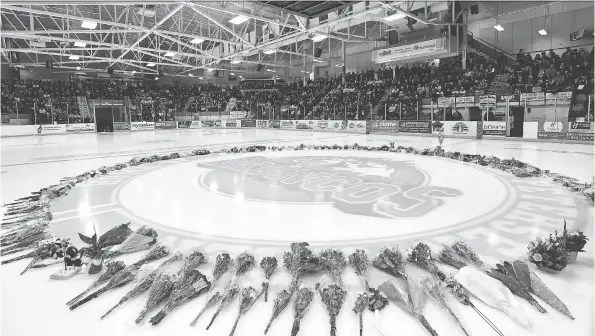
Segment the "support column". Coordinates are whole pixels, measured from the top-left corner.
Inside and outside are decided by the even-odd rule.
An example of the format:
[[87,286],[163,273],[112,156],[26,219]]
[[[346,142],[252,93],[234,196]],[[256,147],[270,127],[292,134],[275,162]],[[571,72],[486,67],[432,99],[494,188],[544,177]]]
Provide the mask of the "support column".
[[304,55],[303,60],[303,72],[304,70],[303,85],[306,86],[307,84],[307,77],[306,77],[307,75],[306,70],[307,72],[306,63],[306,58]]
[[[462,48],[462,69],[466,71],[467,50],[467,46],[468,42],[467,37],[467,25],[468,13],[467,9],[464,9],[463,18],[463,26],[462,31],[463,35]],[[457,32],[459,28],[460,27],[457,27]]]
[[342,77],[342,84],[345,84],[346,82],[346,77],[345,79],[346,73],[346,56],[345,43],[346,42],[342,41],[342,60],[343,64],[342,71],[343,76]]

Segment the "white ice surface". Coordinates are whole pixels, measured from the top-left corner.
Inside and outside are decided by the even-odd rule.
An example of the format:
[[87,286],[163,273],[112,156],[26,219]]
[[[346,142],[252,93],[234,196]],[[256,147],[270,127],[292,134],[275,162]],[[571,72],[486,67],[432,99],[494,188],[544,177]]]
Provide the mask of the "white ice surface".
[[[426,148],[435,145],[434,137],[331,134],[273,130],[187,130],[105,134],[81,134],[5,138],[1,139],[2,181],[1,194],[3,203],[27,195],[32,191],[56,182],[61,177],[70,176],[104,165],[125,161],[138,155],[188,150],[193,148],[218,147],[253,144],[293,145],[301,143],[351,144],[355,143],[386,144],[391,141],[398,145]],[[54,335],[66,336],[143,335],[228,335],[237,312],[237,302],[228,307],[208,332],[203,330],[214,311],[208,311],[193,330],[188,324],[204,303],[204,296],[176,309],[157,329],[148,325],[136,326],[133,320],[147,296],[134,300],[105,320],[99,320],[99,316],[126,292],[127,288],[115,290],[72,312],[63,304],[91,284],[91,277],[80,275],[68,281],[49,281],[50,270],[33,271],[23,276],[17,275],[28,261],[22,261],[1,267],[1,334],[9,336]],[[520,328],[503,314],[475,301],[478,307],[508,336],[533,335],[537,336],[582,335],[593,335],[593,242],[589,241],[586,253],[579,256],[580,262],[557,275],[539,273],[541,277],[574,313],[576,320],[572,321],[545,304],[548,314],[541,315],[525,301],[519,300],[522,307],[533,320],[535,330],[529,331]],[[470,153],[478,153],[506,158],[511,157],[589,182],[594,175],[593,146],[588,145],[459,139],[445,139],[444,149]],[[426,335],[426,332],[414,318],[392,305],[380,314],[379,326],[385,335]],[[236,335],[241,336],[261,335],[272,310],[272,302],[266,303],[260,301],[240,322]],[[300,335],[313,336],[328,335],[328,316],[319,298],[315,298],[310,310],[302,321]],[[457,314],[472,335],[495,335],[470,308],[454,304]],[[338,319],[338,336],[357,335],[357,317],[351,311],[356,293],[352,291]],[[461,335],[434,305],[430,303],[424,313],[441,336]],[[274,323],[268,335],[289,335],[292,321],[292,307],[288,307]],[[364,335],[373,336],[381,335],[374,325],[374,315],[366,312]],[[285,272],[277,271],[276,284],[285,283],[289,280]],[[350,270],[344,277],[345,283],[358,283]],[[587,236],[594,237],[593,224],[585,228]],[[126,262],[140,258],[138,254],[125,257]],[[271,286],[272,298],[279,287]]]

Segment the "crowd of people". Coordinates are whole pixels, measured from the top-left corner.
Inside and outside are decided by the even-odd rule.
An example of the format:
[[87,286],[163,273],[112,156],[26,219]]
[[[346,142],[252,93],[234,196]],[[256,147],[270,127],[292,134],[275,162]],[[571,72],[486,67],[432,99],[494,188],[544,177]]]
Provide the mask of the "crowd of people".
[[[33,124],[54,123],[92,122],[91,116],[82,116],[76,98],[82,96],[88,99],[130,99],[127,103],[131,121],[157,121],[174,120],[178,114],[192,115],[205,111],[225,113],[231,110],[246,111],[255,118],[326,119],[339,116],[351,119],[367,119],[381,108],[389,119],[416,119],[421,98],[434,99],[443,96],[449,97],[482,95],[490,93],[490,84],[499,73],[508,72],[507,86],[514,93],[555,90],[560,91],[572,91],[581,84],[587,92],[593,92],[593,50],[589,53],[583,49],[568,49],[561,56],[550,50],[532,56],[522,50],[517,54],[516,63],[512,69],[505,69],[500,62],[472,49],[466,54],[466,68],[462,68],[461,55],[435,61],[365,70],[340,76],[319,78],[308,81],[306,85],[301,81],[283,83],[261,89],[242,84],[234,85],[195,84],[191,85],[161,85],[153,81],[120,81],[105,79],[78,79],[69,81],[13,80],[1,80],[1,110],[4,123],[7,116],[18,115]],[[448,114],[450,118],[457,118],[454,112]]]

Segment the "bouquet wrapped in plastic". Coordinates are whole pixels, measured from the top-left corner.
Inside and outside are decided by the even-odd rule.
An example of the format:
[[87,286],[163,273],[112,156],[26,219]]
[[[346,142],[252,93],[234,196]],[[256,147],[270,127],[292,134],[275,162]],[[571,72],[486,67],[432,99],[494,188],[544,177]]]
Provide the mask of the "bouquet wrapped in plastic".
[[501,281],[504,285],[510,289],[512,293],[529,301],[539,312],[544,313],[548,312],[530,295],[530,279],[528,274],[521,272],[516,273],[512,265],[508,262],[504,262],[503,264],[496,264],[497,268],[492,270],[487,274]]
[[292,276],[292,284],[290,288],[291,293],[297,289],[300,279],[307,273],[321,270],[323,266],[321,260],[309,248],[309,244],[305,242],[300,243],[292,243],[290,251],[285,251],[283,255],[283,263],[284,267]]
[[208,330],[222,310],[230,304],[240,292],[240,287],[236,284],[231,284],[231,286],[227,288],[226,289],[217,310],[213,316],[209,324],[206,328]]
[[323,267],[328,274],[341,286],[343,286],[342,275],[344,271],[347,264],[346,259],[342,251],[337,249],[325,249],[320,252],[320,260]]
[[401,253],[398,249],[398,247],[386,247],[381,250],[373,260],[373,266],[394,276],[401,279],[406,280],[407,276],[405,270],[403,257]]
[[123,242],[115,247],[115,248],[108,252],[107,257],[110,258],[127,253],[131,253],[147,249],[151,247],[157,243],[157,239],[158,235],[156,231],[149,226],[148,225],[144,225],[130,234]]
[[135,321],[138,324],[142,322],[146,315],[167,299],[170,295],[174,287],[175,279],[176,275],[172,274],[168,272],[164,272],[157,274],[155,279],[150,289],[148,298],[142,310],[139,314]]
[[235,321],[229,336],[233,336],[234,333],[241,317],[241,316],[246,314],[256,301],[258,299],[259,295],[258,291],[254,287],[249,286],[242,289],[240,296],[240,301],[238,314]]
[[266,302],[268,302],[268,293],[269,281],[278,264],[277,259],[274,257],[265,257],[261,260],[260,265],[263,270],[265,277],[265,281],[263,282],[264,300]]
[[340,311],[345,301],[346,296],[347,292],[344,288],[337,284],[332,284],[319,288],[319,293],[323,302],[325,305],[329,314],[330,320],[330,336],[336,336],[336,332],[337,328],[336,323],[336,318]]
[[449,315],[452,319],[461,329],[465,335],[469,336],[469,334],[461,322],[456,315],[455,315],[447,301],[442,284],[438,279],[433,276],[426,276],[421,282],[427,294],[431,297],[435,299],[439,307]]
[[499,281],[472,267],[467,266],[460,269],[455,276],[452,283],[453,289],[451,292],[459,302],[470,306],[493,328],[502,336],[502,333],[471,303],[469,296],[466,291],[468,291],[484,303],[505,313],[517,323],[527,329],[531,328],[532,323],[520,307],[517,301],[508,288]]
[[350,266],[355,270],[356,275],[358,275],[362,281],[367,292],[369,288],[367,277],[369,261],[367,253],[364,250],[358,249],[348,257],[348,261]]
[[105,283],[121,270],[127,266],[121,261],[113,261],[111,262],[107,262],[103,271],[96,280],[92,283],[90,287],[80,294],[66,303],[69,305],[72,305],[81,298],[95,288]]
[[174,285],[174,289],[168,299],[161,311],[150,319],[151,325],[156,325],[160,323],[167,314],[180,305],[191,300],[208,291],[211,287],[211,282],[200,272],[194,269],[180,275],[179,275]]
[[158,274],[164,270],[173,263],[182,259],[182,254],[178,252],[174,254],[174,255],[157,267],[152,269],[148,268],[138,275],[137,279],[130,290],[120,299],[118,303],[108,310],[101,318],[102,319],[106,317],[118,307],[130,300],[137,297],[141,295],[150,289],[156,279]]
[[[211,282],[212,284],[212,289],[216,281],[220,279],[223,275],[229,268],[232,262],[230,255],[226,252],[222,252],[217,255],[213,266]],[[222,298],[222,294],[218,292],[211,294],[207,300],[205,305],[197,315],[191,323],[190,326],[195,326],[198,320],[204,313],[208,309],[220,303]]]
[[273,306],[273,312],[271,317],[265,329],[264,334],[267,334],[273,322],[279,315],[288,305],[292,296],[293,292],[287,289],[283,289],[277,293],[277,296],[274,301]]
[[291,336],[297,336],[300,328],[300,322],[306,313],[309,306],[312,301],[314,296],[314,292],[312,289],[302,286],[296,292],[296,298],[293,305],[294,320],[291,332]]
[[387,280],[379,286],[379,290],[387,296],[389,300],[395,303],[404,310],[413,314],[414,314],[426,329],[432,336],[437,336],[437,332],[433,329],[423,314],[422,311],[425,305],[427,298],[425,293],[415,281],[407,280],[407,284],[402,280]]
[[80,306],[101,295],[112,289],[121,287],[133,281],[138,273],[139,268],[136,266],[129,266],[120,271],[113,276],[109,280],[105,286],[84,298],[78,301],[69,307],[70,310],[73,310]]

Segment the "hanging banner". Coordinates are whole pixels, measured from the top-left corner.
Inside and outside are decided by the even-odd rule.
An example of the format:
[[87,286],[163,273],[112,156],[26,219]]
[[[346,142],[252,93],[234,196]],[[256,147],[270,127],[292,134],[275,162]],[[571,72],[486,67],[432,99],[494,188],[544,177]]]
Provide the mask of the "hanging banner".
[[370,123],[370,132],[374,133],[378,132],[387,133],[398,133],[399,131],[399,121],[387,120],[372,120]]
[[241,120],[241,126],[242,128],[247,127],[251,128],[256,127],[256,120],[251,119],[247,119],[245,120]]
[[438,107],[452,106],[455,102],[455,98],[453,97],[439,97],[437,100]]
[[399,132],[408,133],[431,133],[431,122],[429,121],[400,121],[399,124]]
[[176,121],[158,121],[160,122],[155,122],[155,129],[175,129],[177,128],[177,124]]
[[373,58],[376,63],[383,63],[396,60],[401,60],[415,58],[421,56],[429,56],[446,52],[447,50],[447,38],[440,38],[438,39],[429,40],[416,43],[377,50],[373,51]]
[[461,105],[467,105],[474,104],[475,102],[475,97],[473,96],[467,96],[465,97],[456,97],[455,100],[456,104],[460,106]]
[[506,122],[502,121],[483,121],[483,135],[496,136],[505,136],[506,134]]
[[241,119],[246,118],[247,112],[245,111],[230,111],[229,114],[229,118],[232,119]]
[[572,96],[572,92],[559,92],[557,93],[546,93],[545,98],[549,100],[553,100],[557,98],[557,99],[562,100],[571,100]]
[[142,121],[144,122],[132,122],[130,123],[131,127],[131,130],[135,131],[142,130],[154,130],[155,128],[155,123],[153,122],[146,122]]
[[522,93],[520,96],[520,100],[523,101],[528,100],[526,101],[531,101],[544,100],[545,98],[545,94],[542,92],[535,92],[531,93]]
[[566,139],[567,137],[566,133],[568,132],[568,128],[569,122],[551,122],[539,121],[538,126],[537,139]]

